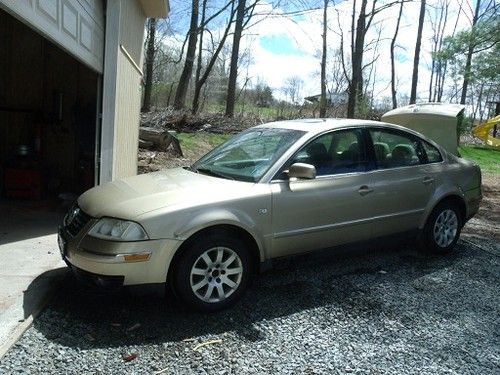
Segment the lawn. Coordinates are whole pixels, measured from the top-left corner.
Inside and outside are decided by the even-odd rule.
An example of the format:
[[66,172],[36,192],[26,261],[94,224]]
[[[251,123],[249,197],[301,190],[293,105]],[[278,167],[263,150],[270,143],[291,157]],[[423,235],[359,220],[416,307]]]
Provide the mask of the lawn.
[[208,151],[207,149],[214,148],[228,139],[232,136],[229,134],[219,134],[213,133],[202,132],[198,133],[177,133],[177,136],[180,142],[183,151],[194,152],[192,153],[204,152]]
[[480,146],[460,146],[459,151],[462,157],[466,159],[472,160],[476,162],[480,165],[482,172],[487,173],[500,174],[500,150],[493,149]]

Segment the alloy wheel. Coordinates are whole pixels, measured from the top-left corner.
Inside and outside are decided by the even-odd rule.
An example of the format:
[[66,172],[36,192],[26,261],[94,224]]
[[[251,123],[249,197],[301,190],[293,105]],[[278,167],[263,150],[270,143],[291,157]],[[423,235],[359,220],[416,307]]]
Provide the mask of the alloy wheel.
[[442,248],[445,248],[452,244],[457,234],[458,230],[458,219],[457,215],[454,211],[450,209],[446,209],[441,212],[436,219],[433,230],[434,238],[437,245]]
[[238,289],[242,280],[243,272],[243,267],[241,259],[235,251],[226,247],[215,247],[207,250],[200,255],[194,263],[191,269],[190,276],[190,285],[192,290],[196,297],[205,302],[210,303],[215,303],[223,301]]

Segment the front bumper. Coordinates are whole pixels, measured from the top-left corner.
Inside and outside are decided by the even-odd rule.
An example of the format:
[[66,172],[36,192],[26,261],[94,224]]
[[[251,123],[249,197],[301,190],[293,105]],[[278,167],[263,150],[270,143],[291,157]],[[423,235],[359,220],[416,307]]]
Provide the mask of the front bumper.
[[[85,235],[88,231],[84,230],[73,238],[61,227],[59,233],[59,244],[62,257],[71,267],[77,273],[83,274],[86,279],[93,279],[97,282],[111,280],[113,284],[132,285],[159,283],[165,283],[170,264],[174,254],[180,245],[182,241],[166,239],[131,242],[108,241]],[[149,259],[142,261],[126,261],[124,256],[139,253],[150,253]]]
[[122,287],[124,284],[124,276],[112,276],[100,275],[85,271],[74,266],[70,264],[69,265],[75,276],[80,282],[93,286],[108,288],[112,289]]

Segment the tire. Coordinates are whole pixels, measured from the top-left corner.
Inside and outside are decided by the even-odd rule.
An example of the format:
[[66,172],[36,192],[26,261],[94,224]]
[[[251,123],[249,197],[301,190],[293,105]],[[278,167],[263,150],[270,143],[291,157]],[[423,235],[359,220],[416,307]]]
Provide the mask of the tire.
[[251,271],[251,258],[247,246],[240,239],[219,233],[214,233],[201,236],[190,242],[184,250],[175,265],[173,281],[176,295],[189,307],[202,312],[213,312],[230,307],[240,299],[246,289]]
[[433,210],[428,218],[423,231],[422,243],[422,247],[426,250],[434,253],[441,254],[449,253],[454,247],[458,241],[463,224],[462,215],[457,205],[451,202],[446,202],[446,201],[437,205]]

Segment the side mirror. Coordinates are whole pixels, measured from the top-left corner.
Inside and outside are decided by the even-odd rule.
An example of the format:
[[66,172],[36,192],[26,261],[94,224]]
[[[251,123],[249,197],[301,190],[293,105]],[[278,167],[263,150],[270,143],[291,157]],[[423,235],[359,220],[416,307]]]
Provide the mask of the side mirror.
[[290,166],[290,167],[288,171],[288,178],[307,179],[312,179],[316,178],[316,169],[313,165],[305,163],[295,163]]

